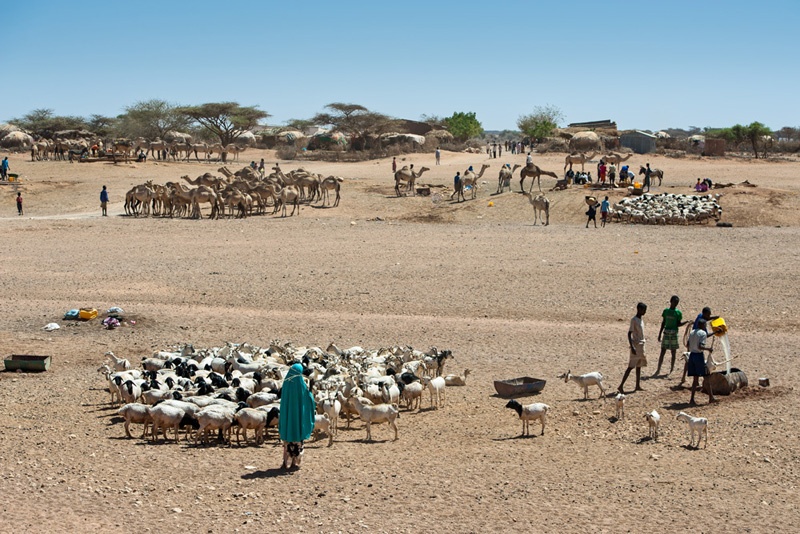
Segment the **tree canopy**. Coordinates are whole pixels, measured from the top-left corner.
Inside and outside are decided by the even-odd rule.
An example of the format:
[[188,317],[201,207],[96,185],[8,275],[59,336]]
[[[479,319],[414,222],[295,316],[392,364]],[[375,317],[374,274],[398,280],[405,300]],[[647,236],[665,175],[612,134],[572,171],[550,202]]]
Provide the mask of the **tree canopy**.
[[36,136],[52,137],[55,132],[67,130],[76,130],[87,129],[89,126],[84,118],[76,116],[55,116],[53,109],[39,108],[32,111],[20,118],[9,121],[22,129]]
[[222,102],[220,103],[207,103],[196,106],[187,106],[176,108],[177,111],[197,123],[212,135],[217,138],[222,145],[226,146],[234,141],[245,131],[256,127],[260,120],[271,116],[256,106],[242,106],[235,102]]
[[517,121],[518,128],[527,136],[532,139],[540,139],[551,136],[554,130],[558,127],[558,123],[563,121],[564,116],[560,109],[552,105],[536,106],[531,114],[520,116]]
[[187,129],[191,121],[189,117],[180,111],[180,107],[158,99],[153,99],[145,101],[141,101],[125,108],[125,112],[117,118],[115,129],[120,136],[133,138],[142,137],[152,140],[156,138],[164,139],[168,131],[183,131]]
[[371,111],[365,107],[357,104],[336,103],[326,105],[327,112],[319,113],[310,120],[319,125],[329,125],[335,130],[347,135],[352,142],[352,148],[363,150],[370,147],[370,137],[379,139],[380,135],[391,130],[396,124],[395,120],[383,114]]
[[706,131],[706,136],[724,139],[731,144],[738,145],[745,142],[749,142],[757,160],[759,156],[759,147],[763,148],[763,156],[765,159],[769,144],[767,141],[772,134],[772,131],[762,123],[756,121],[746,126],[738,124],[728,128],[710,129]]
[[464,141],[482,135],[483,131],[482,124],[477,120],[475,112],[454,112],[452,116],[443,119],[444,124],[447,126],[449,132],[459,141]]

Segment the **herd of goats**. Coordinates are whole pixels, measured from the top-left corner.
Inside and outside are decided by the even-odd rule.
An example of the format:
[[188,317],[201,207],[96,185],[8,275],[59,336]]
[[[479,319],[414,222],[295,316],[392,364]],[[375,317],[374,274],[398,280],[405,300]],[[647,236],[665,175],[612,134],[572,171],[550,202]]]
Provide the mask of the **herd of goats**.
[[[177,444],[183,429],[187,441],[208,443],[215,432],[219,441],[231,445],[234,432],[238,444],[249,445],[247,431],[252,430],[256,445],[263,443],[270,429],[278,428],[282,385],[291,364],[300,363],[316,402],[314,440],[326,433],[329,447],[338,433],[340,416],[345,418],[348,430],[354,417],[365,422],[366,440],[372,441],[371,424],[387,423],[396,441],[398,434],[397,421],[402,403],[407,411],[422,409],[424,392],[429,392],[431,410],[445,407],[446,387],[467,386],[468,368],[462,374],[444,374],[445,364],[455,358],[450,350],[431,349],[422,352],[407,346],[367,349],[357,346],[342,350],[332,343],[325,349],[312,346],[297,347],[292,344],[273,341],[266,349],[246,343],[197,350],[190,344],[171,351],[158,351],[142,359],[140,368],[134,368],[128,360],[107,351],[107,360],[98,370],[107,382],[112,405],[122,405],[116,413],[124,420],[125,435],[131,439],[130,424],[143,424],[141,439],[158,440],[161,434],[166,441],[170,430]],[[543,403],[524,405],[512,399],[504,406],[516,412],[522,424],[522,435],[530,434],[530,422],[540,422],[543,435],[550,406]],[[575,376],[569,371],[558,377],[582,387],[584,400],[589,398],[589,386],[597,386],[604,401],[606,397],[602,374],[597,371]],[[708,420],[681,412],[676,419],[687,422],[690,432],[690,446],[700,446],[700,437],[707,439]],[[651,439],[658,439],[661,416],[654,410],[645,415]],[[615,395],[615,420],[624,419],[625,394]]]
[[280,208],[282,216],[286,216],[288,204],[293,206],[290,216],[300,212],[299,204],[303,202],[310,203],[319,200],[325,207],[331,203],[331,195],[335,195],[332,206],[339,206],[342,177],[330,176],[324,178],[318,174],[309,172],[302,168],[284,173],[277,164],[270,175],[264,176],[254,168],[247,166],[234,173],[224,166],[217,170],[224,176],[215,176],[208,172],[193,180],[187,176],[180,177],[194,187],[189,187],[180,182],[168,182],[164,185],[154,184],[151,180],[130,189],[125,196],[125,214],[132,216],[158,216],[202,218],[201,204],[209,204],[211,208],[209,218],[233,217],[246,217],[250,215],[267,213],[267,207],[272,207],[272,214],[276,214]]

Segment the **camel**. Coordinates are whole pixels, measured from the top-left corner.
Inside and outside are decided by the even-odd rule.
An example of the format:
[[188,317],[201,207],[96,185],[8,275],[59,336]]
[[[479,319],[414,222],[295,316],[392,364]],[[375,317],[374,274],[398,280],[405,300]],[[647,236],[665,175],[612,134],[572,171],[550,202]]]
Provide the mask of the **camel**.
[[504,188],[507,186],[511,192],[510,181],[513,175],[517,168],[522,166],[516,163],[510,170],[506,164],[501,169],[499,173],[498,185],[497,194],[502,193]]
[[405,166],[397,171],[395,174],[395,189],[397,196],[401,196],[400,187],[401,182],[407,182],[409,190],[412,192],[412,196],[416,196],[415,184],[416,180],[425,172],[431,170],[426,167],[422,167],[419,172],[415,172],[412,164],[412,168]]
[[[523,192],[523,193],[528,199],[533,208],[535,217],[534,222],[535,226],[537,223],[537,219],[541,219],[545,226],[549,225],[549,211],[550,203],[546,196],[542,194],[538,194],[534,197],[530,192]],[[546,219],[541,215],[543,211]]]
[[[657,178],[659,187],[661,186],[664,174],[662,170],[653,168],[651,168],[650,178],[651,182],[650,186],[651,185],[655,185],[653,183],[653,179]],[[640,165],[639,175],[646,175],[646,167]]]
[[300,193],[297,187],[293,185],[287,185],[286,187],[282,188],[278,194],[278,200],[275,205],[273,213],[277,212],[279,206],[281,206],[282,213],[281,217],[286,217],[287,203],[293,203],[293,209],[290,216],[294,215],[296,209],[299,217],[300,212],[299,203]]
[[228,207],[228,217],[233,216],[234,207],[237,207],[239,212],[237,217],[241,218],[245,218],[248,214],[252,214],[252,208],[253,200],[251,196],[235,186],[229,185],[223,190],[219,192],[221,208]]
[[201,161],[199,159],[198,153],[204,153],[204,160],[208,160],[212,151],[210,147],[205,143],[196,143],[189,145],[189,150],[187,153],[187,161],[193,151],[197,161]]
[[216,177],[207,172],[202,175],[197,177],[194,181],[190,179],[188,175],[181,176],[181,179],[187,181],[190,185],[197,186],[201,185],[214,188],[218,187],[222,187],[229,184],[224,178]]
[[586,154],[581,153],[577,153],[566,156],[564,170],[566,171],[568,165],[570,170],[572,170],[572,165],[575,163],[580,163],[582,173],[584,170],[584,164],[589,161],[598,154],[594,152],[589,156],[584,155]]
[[147,153],[149,157],[156,157],[157,159],[161,159],[163,152],[169,150],[169,145],[161,140],[155,140],[157,141],[150,142],[148,146],[148,151]]
[[225,151],[230,153],[234,155],[234,160],[238,160],[239,158],[239,153],[244,151],[247,147],[239,147],[241,146],[234,144],[236,143],[230,143],[225,149]]
[[631,158],[633,154],[629,154],[623,158],[620,154],[614,153],[610,153],[610,154],[603,156],[602,159],[606,164],[614,164],[619,168],[620,163],[626,161]]
[[225,166],[223,166],[218,169],[218,173],[219,172],[225,176],[228,180],[232,180],[235,175]]
[[112,149],[113,150],[112,154],[120,153],[124,159],[125,163],[129,161],[130,152],[133,147],[133,143],[128,140],[121,139],[113,142]]
[[543,170],[535,164],[531,163],[522,168],[520,172],[521,179],[520,180],[520,187],[522,192],[524,192],[524,182],[525,178],[530,176],[532,179],[529,193],[532,189],[534,182],[538,182],[539,191],[542,192],[540,179],[541,175],[551,176],[557,180],[560,178],[553,172]]
[[[302,169],[289,172],[289,179],[286,183],[296,186],[300,193],[300,200],[306,200],[311,203],[316,197],[319,192],[319,185],[320,179],[316,174],[310,173]],[[308,195],[306,195],[305,189],[308,188]]]
[[336,195],[333,207],[339,206],[340,196],[340,188],[343,178],[334,176],[329,176],[320,182],[320,190],[321,192],[320,197],[323,202],[323,206],[327,205],[329,198],[329,191],[331,190],[335,191]]
[[126,215],[139,216],[138,206],[142,206],[141,214],[148,217],[150,213],[150,203],[153,198],[154,191],[146,184],[142,184],[134,187],[126,193],[125,209]]
[[191,145],[187,143],[181,142],[174,142],[168,146],[168,153],[172,156],[173,160],[181,160],[185,159],[188,160],[191,154],[192,150]]
[[209,218],[218,218],[219,198],[215,190],[209,187],[205,186],[189,189],[178,183],[169,182],[165,185],[172,190],[174,196],[191,205],[192,209],[191,218],[202,218],[199,203],[209,203],[212,208]]
[[475,199],[476,197],[478,186],[478,180],[480,180],[486,170],[491,165],[483,164],[480,173],[476,175],[474,171],[468,170],[466,171],[459,182],[457,192],[456,190],[457,197],[456,195],[457,200],[460,198],[465,201],[464,191],[467,187],[471,187],[471,199]]

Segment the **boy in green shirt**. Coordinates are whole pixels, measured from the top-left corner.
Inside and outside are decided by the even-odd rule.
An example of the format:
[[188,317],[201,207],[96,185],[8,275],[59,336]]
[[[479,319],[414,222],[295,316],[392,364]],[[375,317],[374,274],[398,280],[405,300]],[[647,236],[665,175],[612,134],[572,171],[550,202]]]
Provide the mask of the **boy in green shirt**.
[[670,307],[663,310],[662,315],[662,320],[657,340],[661,342],[661,350],[656,371],[654,377],[659,375],[667,349],[671,350],[671,360],[670,375],[674,368],[676,357],[676,352],[679,347],[678,334],[679,327],[685,325],[688,321],[682,321],[682,312],[676,308],[679,303],[679,296],[673,295],[670,300]]

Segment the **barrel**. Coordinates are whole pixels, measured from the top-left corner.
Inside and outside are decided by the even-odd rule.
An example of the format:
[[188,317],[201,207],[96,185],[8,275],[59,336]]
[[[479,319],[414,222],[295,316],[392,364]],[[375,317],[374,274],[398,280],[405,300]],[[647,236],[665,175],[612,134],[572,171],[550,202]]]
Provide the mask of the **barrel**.
[[732,368],[730,373],[724,371],[712,373],[705,377],[702,388],[705,393],[709,392],[710,387],[714,395],[729,395],[735,391],[748,385],[748,380],[744,372],[736,368]]

